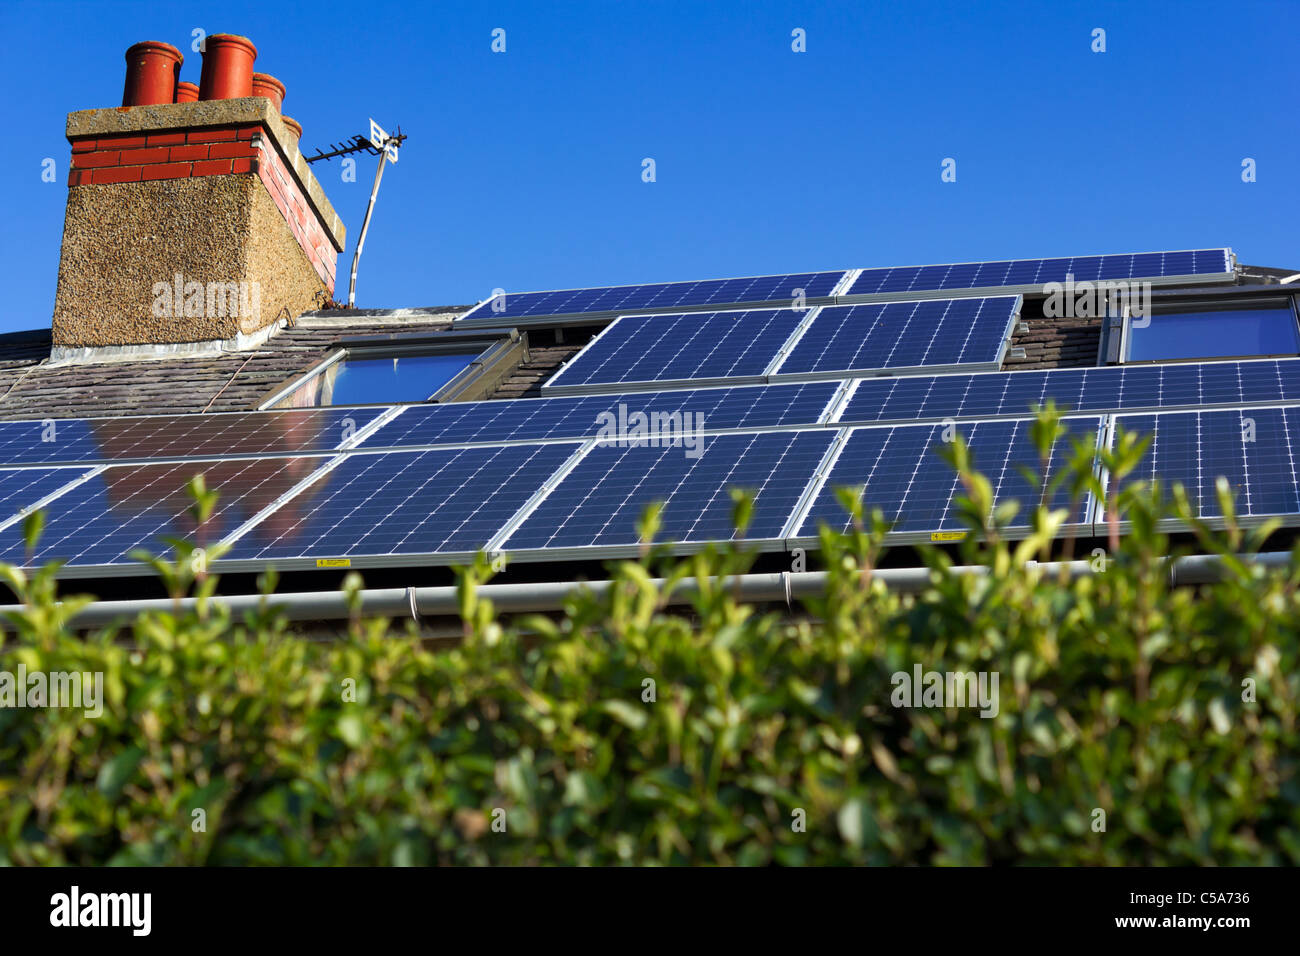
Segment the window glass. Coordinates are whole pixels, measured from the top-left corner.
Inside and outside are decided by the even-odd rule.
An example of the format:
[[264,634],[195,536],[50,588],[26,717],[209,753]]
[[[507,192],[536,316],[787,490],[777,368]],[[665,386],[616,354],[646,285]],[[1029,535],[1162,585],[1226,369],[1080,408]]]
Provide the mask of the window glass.
[[346,356],[305,381],[290,395],[278,403],[278,407],[305,407],[378,403],[391,404],[422,402],[430,398],[476,358],[477,353],[438,354],[375,357],[356,357]]
[[1144,328],[1138,319],[1130,320],[1128,361],[1160,361],[1165,360],[1277,355],[1292,355],[1300,353],[1300,336],[1289,300],[1280,300],[1279,304],[1257,305],[1247,308],[1209,307],[1179,312],[1154,314]]

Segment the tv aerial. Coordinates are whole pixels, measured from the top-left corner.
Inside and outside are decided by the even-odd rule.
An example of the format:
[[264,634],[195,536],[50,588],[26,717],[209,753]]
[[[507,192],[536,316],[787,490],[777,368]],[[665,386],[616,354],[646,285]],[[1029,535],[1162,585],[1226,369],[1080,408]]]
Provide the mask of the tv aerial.
[[358,265],[386,162],[397,163],[400,147],[407,138],[398,125],[395,135],[389,135],[371,118],[369,122],[369,136],[355,135],[344,143],[331,144],[331,151],[325,153],[318,148],[315,155],[305,158],[308,164],[363,152],[380,157],[375,177],[355,251],[351,271],[347,307],[355,308],[355,290]]

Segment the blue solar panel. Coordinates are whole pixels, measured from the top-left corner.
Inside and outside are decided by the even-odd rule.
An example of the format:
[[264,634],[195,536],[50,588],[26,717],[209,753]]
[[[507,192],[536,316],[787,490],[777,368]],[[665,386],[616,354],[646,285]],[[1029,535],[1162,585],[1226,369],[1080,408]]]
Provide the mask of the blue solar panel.
[[[159,554],[170,549],[161,536],[179,536],[203,545],[216,542],[284,493],[322,463],[323,459],[286,457],[226,461],[110,466],[58,497],[46,509],[46,525],[31,564],[36,565],[58,558],[72,566],[132,564],[129,552],[140,547]],[[189,510],[194,501],[185,488],[195,474],[204,474],[209,488],[219,493],[216,510],[203,528],[197,527]],[[0,533],[0,561],[23,564],[24,548],[17,524]]]
[[596,445],[504,543],[506,551],[598,547],[633,548],[639,544],[636,528],[645,507],[656,501],[664,503],[659,540],[684,543],[734,540],[730,487],[749,489],[755,496],[754,520],[745,537],[751,539],[778,538],[836,433],[829,430],[724,435],[705,438],[702,453],[693,458],[684,448]]
[[386,410],[382,407],[320,408],[249,412],[85,419],[67,419],[0,422],[0,464],[68,463],[215,456],[299,454],[333,449]]
[[847,296],[888,294],[892,295],[981,289],[1038,287],[1051,282],[1064,282],[1071,275],[1075,282],[1109,280],[1153,281],[1191,277],[1226,280],[1232,273],[1230,250],[1218,249],[1040,259],[1009,260],[941,265],[864,269],[848,290]]
[[691,426],[712,429],[760,428],[818,423],[840,384],[832,381],[776,385],[603,394],[596,396],[541,398],[411,406],[377,430],[362,446],[369,448],[595,437],[608,424],[635,426],[637,414],[654,421],[689,414]]
[[833,271],[739,278],[536,292],[510,293],[484,301],[460,319],[459,323],[488,324],[530,317],[617,313],[639,311],[669,311],[686,307],[737,305],[795,301],[799,297],[809,300],[828,297],[847,272]]
[[1267,360],[1118,366],[1030,371],[868,378],[859,381],[839,420],[844,423],[858,423],[955,418],[980,418],[1026,414],[1032,406],[1053,397],[1059,406],[1077,411],[1098,412],[1132,409],[1300,401],[1300,359]]
[[1257,517],[1300,514],[1300,479],[1295,458],[1300,451],[1300,408],[1263,408],[1116,416],[1116,426],[1153,436],[1144,460],[1125,480],[1125,484],[1160,477],[1167,489],[1175,483],[1182,483],[1204,519],[1220,518],[1223,514],[1216,494],[1216,478],[1225,477],[1233,490],[1238,517]]
[[[943,424],[861,428],[853,429],[797,532],[798,537],[813,537],[822,523],[847,531],[851,521],[835,493],[836,487],[860,488],[867,513],[878,507],[892,523],[894,534],[918,535],[969,530],[953,506],[954,499],[965,493],[952,466],[936,452],[943,446]],[[1029,436],[1031,419],[1007,419],[954,425],[972,450],[974,465],[992,481],[996,502],[1018,499],[1022,507],[1010,527],[1027,528],[1030,510],[1037,505],[1043,489],[1028,483],[1018,467],[1024,465],[1039,471],[1039,455]],[[1047,476],[1054,474],[1072,451],[1072,437],[1095,444],[1101,421],[1097,416],[1066,420],[1068,434],[1054,445]],[[1069,508],[1069,490],[1061,487],[1050,499],[1051,508]],[[1070,523],[1085,524],[1091,504],[1084,500],[1074,510]]]
[[578,444],[557,443],[378,454],[352,454],[311,487],[312,497],[291,500],[235,542],[226,559],[325,559],[465,553],[480,550],[575,451]]
[[804,311],[765,309],[621,317],[608,327],[542,387],[546,391],[639,382],[652,383],[692,380],[760,378],[803,319]]
[[4,521],[23,513],[38,501],[86,474],[89,469],[71,468],[23,468],[19,469],[0,469],[0,521]]
[[981,364],[995,368],[1000,361],[1020,304],[1019,295],[985,298],[943,299],[822,308],[776,371],[778,375],[835,371],[894,370],[941,365]]

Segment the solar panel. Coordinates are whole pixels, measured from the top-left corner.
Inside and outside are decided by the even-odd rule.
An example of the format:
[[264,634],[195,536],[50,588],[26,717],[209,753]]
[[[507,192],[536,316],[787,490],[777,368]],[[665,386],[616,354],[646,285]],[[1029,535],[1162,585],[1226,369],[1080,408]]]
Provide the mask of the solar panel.
[[863,269],[852,281],[847,293],[837,301],[866,301],[867,297],[881,299],[905,297],[916,298],[934,298],[959,291],[967,293],[998,289],[1043,294],[1043,285],[1054,282],[1065,283],[1070,275],[1075,282],[1118,281],[1147,281],[1167,285],[1229,281],[1233,276],[1233,257],[1229,248],[1184,251],[960,263],[941,265]]
[[847,274],[844,270],[739,278],[503,294],[484,301],[456,321],[459,326],[523,325],[534,324],[530,319],[580,316],[594,320],[623,313],[679,311],[690,308],[791,303],[800,298],[812,303],[829,297]]
[[[63,493],[47,506],[45,528],[31,563],[37,565],[58,558],[74,567],[133,564],[130,552],[138,547],[162,554],[170,549],[161,536],[180,536],[201,545],[215,542],[291,489],[323,462],[319,458],[284,458],[110,466],[100,470],[85,481]],[[185,488],[192,477],[203,473],[209,488],[219,493],[216,510],[202,529],[197,527],[189,510],[194,501]],[[24,563],[24,548],[16,524],[0,533],[0,560],[17,564]]]
[[1259,407],[1244,409],[1115,416],[1115,425],[1153,436],[1144,460],[1125,480],[1125,484],[1159,477],[1168,489],[1174,482],[1183,484],[1203,519],[1216,519],[1224,516],[1216,494],[1216,478],[1226,477],[1234,493],[1237,516],[1249,519],[1273,516],[1300,517],[1300,477],[1297,473],[1296,455],[1300,448],[1300,408]]
[[[851,430],[796,532],[796,538],[815,538],[822,522],[841,531],[850,528],[850,518],[835,494],[836,487],[861,488],[866,512],[878,507],[893,525],[892,535],[916,541],[969,530],[954,508],[954,499],[965,493],[952,466],[936,452],[944,445],[944,424],[856,428]],[[1028,484],[1018,466],[1024,465],[1039,471],[1039,455],[1030,438],[1031,419],[1006,419],[955,424],[952,433],[960,433],[972,450],[974,465],[992,481],[996,502],[1018,499],[1022,506],[1010,528],[1027,529],[1030,512],[1038,503],[1043,487]],[[1067,434],[1055,444],[1046,475],[1049,479],[1061,467],[1072,450],[1071,438],[1080,438],[1094,446],[1101,423],[1099,416],[1067,419]],[[1087,525],[1092,504],[1085,497],[1073,510],[1069,524]],[[1059,488],[1050,498],[1051,508],[1069,508],[1069,489]]]
[[735,540],[729,487],[745,488],[754,493],[754,516],[745,538],[751,540],[778,539],[835,435],[835,431],[824,430],[731,434],[706,438],[697,457],[680,447],[598,445],[592,448],[505,540],[503,547],[510,553],[540,548],[557,557],[568,551],[599,548],[609,553],[633,553],[638,546],[637,524],[646,506],[662,501],[660,540],[688,545]]
[[649,422],[677,422],[712,430],[816,424],[822,419],[840,383],[832,381],[804,383],[603,394],[595,396],[541,398],[411,406],[376,430],[360,447],[368,448],[547,440],[592,437],[611,424],[621,433],[637,427],[639,415]]
[[345,558],[360,565],[380,558],[464,555],[480,550],[579,447],[576,442],[370,454],[352,453],[310,487],[310,499],[299,494],[236,539],[226,561],[271,560],[282,566]]
[[759,381],[805,316],[805,311],[766,309],[636,316],[623,316],[605,329],[543,386],[543,391],[551,394],[636,383],[706,382],[732,379]]
[[774,378],[794,374],[842,374],[847,371],[888,370],[897,372],[934,366],[983,365],[995,369],[1001,362],[1014,321],[1019,314],[1021,299],[1017,296],[946,299],[821,308],[775,372]]
[[1052,398],[1062,407],[1077,411],[1100,412],[1140,409],[1300,401],[1300,359],[1263,360],[1119,366],[1028,371],[866,378],[858,381],[840,419],[843,424],[1025,415],[1031,407]]
[[20,469],[0,469],[0,523],[14,523],[34,505],[66,485],[87,474],[90,469],[76,468],[24,468]]
[[0,464],[88,463],[165,458],[197,458],[215,456],[296,454],[332,450],[385,411],[383,407],[321,408],[249,412],[87,419],[58,419],[0,422]]

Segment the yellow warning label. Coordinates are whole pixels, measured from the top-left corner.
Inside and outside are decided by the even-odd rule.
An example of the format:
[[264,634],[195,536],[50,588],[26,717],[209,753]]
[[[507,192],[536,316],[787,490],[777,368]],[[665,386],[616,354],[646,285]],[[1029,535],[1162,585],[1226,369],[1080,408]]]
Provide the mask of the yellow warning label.
[[967,536],[968,532],[935,532],[931,534],[931,542],[938,542],[955,541],[964,540]]
[[317,568],[346,568],[350,567],[350,559],[317,559],[316,564]]

